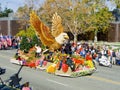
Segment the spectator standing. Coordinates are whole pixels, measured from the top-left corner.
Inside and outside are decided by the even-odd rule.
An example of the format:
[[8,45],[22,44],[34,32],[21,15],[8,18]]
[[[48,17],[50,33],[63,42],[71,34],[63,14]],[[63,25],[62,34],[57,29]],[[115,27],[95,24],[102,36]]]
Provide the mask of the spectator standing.
[[111,62],[114,66],[116,63],[116,54],[115,50],[112,50],[112,53]]
[[116,56],[116,65],[120,65],[120,51],[118,50],[117,49]]

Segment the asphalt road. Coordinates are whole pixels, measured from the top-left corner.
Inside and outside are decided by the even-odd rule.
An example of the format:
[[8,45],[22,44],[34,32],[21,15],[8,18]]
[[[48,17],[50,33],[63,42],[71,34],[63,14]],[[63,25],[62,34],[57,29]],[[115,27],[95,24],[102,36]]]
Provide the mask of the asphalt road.
[[[44,71],[37,70],[26,67],[23,67],[21,71],[19,76],[23,78],[22,79],[21,84],[27,81],[29,81],[31,86],[33,90],[120,90],[120,66],[114,66],[111,68],[99,66],[97,66],[97,71],[90,76],[79,77],[75,78],[62,77],[51,74],[49,74]],[[7,70],[5,74],[0,76],[3,80],[9,79],[8,78],[19,70],[20,67],[21,66],[10,63],[10,60],[14,55],[16,51],[17,50],[0,50],[0,66],[6,68]]]

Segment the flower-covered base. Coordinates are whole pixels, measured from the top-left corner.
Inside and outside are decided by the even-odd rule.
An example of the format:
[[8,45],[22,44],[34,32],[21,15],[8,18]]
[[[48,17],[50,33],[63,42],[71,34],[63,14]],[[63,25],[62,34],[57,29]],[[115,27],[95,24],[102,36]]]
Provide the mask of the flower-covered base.
[[91,68],[86,70],[81,70],[77,71],[64,73],[62,71],[62,73],[59,71],[56,72],[55,75],[67,77],[77,77],[89,75],[93,74],[95,72],[95,68]]
[[93,74],[95,72],[95,68],[90,68],[90,69],[78,71],[76,72],[72,72],[70,76],[71,77],[76,77],[89,75]]
[[61,76],[73,77],[77,77],[81,76],[90,75],[93,73],[94,73],[95,69],[94,65],[92,61],[93,60],[87,60],[79,55],[74,54],[71,56],[67,55],[69,54],[64,54],[60,52],[56,52],[55,54],[55,51],[52,55],[50,54],[41,54],[40,57],[35,57],[35,50],[31,49],[27,54],[23,52],[20,49],[19,54],[19,56],[16,56],[16,59],[11,59],[10,62],[15,64],[22,65],[32,68],[35,68],[40,70],[44,70],[48,73],[49,73]]
[[16,58],[11,59],[10,62],[14,64],[23,65],[23,62],[15,59]]

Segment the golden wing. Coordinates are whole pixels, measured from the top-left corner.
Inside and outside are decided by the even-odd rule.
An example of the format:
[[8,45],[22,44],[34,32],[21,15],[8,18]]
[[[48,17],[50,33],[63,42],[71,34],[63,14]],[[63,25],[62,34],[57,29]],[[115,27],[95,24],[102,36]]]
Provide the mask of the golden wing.
[[51,32],[54,37],[56,37],[61,33],[63,32],[63,27],[61,21],[62,23],[62,20],[60,16],[56,13],[55,13],[52,18],[52,25]]
[[40,19],[36,14],[37,13],[33,12],[30,14],[30,23],[37,32],[39,35],[41,41],[43,45],[50,47],[50,45],[54,43],[55,41],[55,39],[52,35],[48,27],[43,24]]

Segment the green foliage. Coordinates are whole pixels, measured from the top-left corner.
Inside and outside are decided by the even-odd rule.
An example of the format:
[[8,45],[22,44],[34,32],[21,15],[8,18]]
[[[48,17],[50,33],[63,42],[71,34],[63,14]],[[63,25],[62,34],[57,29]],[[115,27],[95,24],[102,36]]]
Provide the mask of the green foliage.
[[[36,36],[35,30],[32,27],[29,27],[27,30],[21,30],[20,32],[16,34],[16,36],[24,37],[22,38],[21,45],[20,45],[20,49],[25,51],[25,52],[28,52],[31,47],[35,46],[35,44],[40,45],[41,43],[38,37]],[[29,40],[27,38],[29,38]],[[30,40],[30,41],[29,41]]]
[[[48,22],[51,20],[52,15],[56,12],[61,16],[63,25],[64,25],[64,30],[72,33],[74,37],[74,41],[75,40],[78,34],[89,32],[96,32],[101,31],[106,32],[109,27],[110,22],[112,19],[112,15],[110,11],[109,13],[108,7],[107,9],[105,5],[104,7],[105,0],[61,0],[63,1],[57,0],[46,0],[46,1],[42,7],[40,8],[38,14],[39,12],[40,17],[43,21]],[[49,24],[51,23],[46,23]],[[51,26],[50,24],[49,26]]]
[[95,12],[93,12],[95,13],[90,16],[91,21],[87,28],[85,29],[88,31],[93,31],[97,33],[98,31],[102,31],[103,32],[107,31],[110,26],[110,23],[113,19],[112,13],[107,9],[109,8],[104,7],[106,8],[101,8],[97,10],[99,11]]
[[119,7],[120,9],[120,0],[112,0],[112,3],[114,1],[118,9]]
[[27,37],[25,36],[21,38],[23,39],[22,40],[20,46],[20,50],[22,50],[26,53],[28,53],[30,48],[32,47],[32,46]]
[[12,9],[6,8],[4,10],[0,12],[0,17],[8,17],[9,13],[12,13],[14,11]]
[[120,8],[117,8],[112,11],[112,12],[115,17],[115,21],[120,21]]
[[32,43],[31,41],[32,46],[35,46],[35,44],[40,45],[41,43],[37,36],[35,34],[32,38]]
[[26,34],[25,30],[20,30],[22,31],[18,31],[20,32],[16,34],[16,36],[20,36],[21,37],[26,36]]
[[31,27],[29,27],[26,31],[26,35],[27,37],[32,38],[35,36],[36,36],[35,30]]
[[15,35],[17,36],[21,36],[21,37],[25,36],[32,39],[36,34],[34,29],[31,27],[27,28],[26,30],[22,30]]

